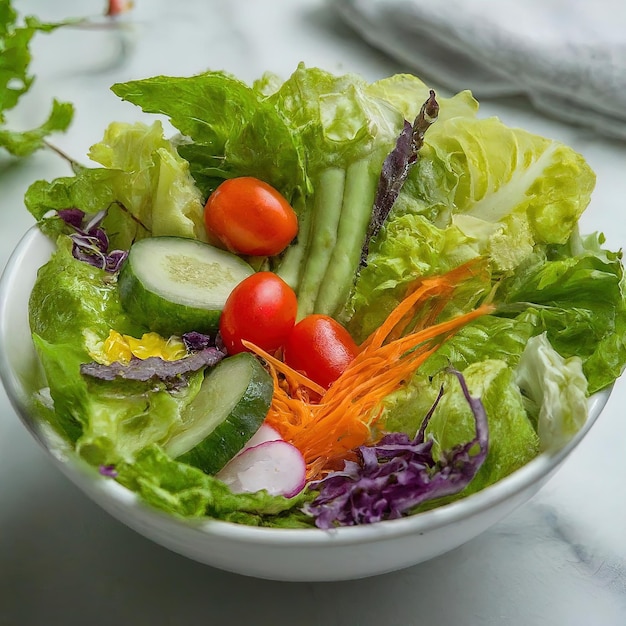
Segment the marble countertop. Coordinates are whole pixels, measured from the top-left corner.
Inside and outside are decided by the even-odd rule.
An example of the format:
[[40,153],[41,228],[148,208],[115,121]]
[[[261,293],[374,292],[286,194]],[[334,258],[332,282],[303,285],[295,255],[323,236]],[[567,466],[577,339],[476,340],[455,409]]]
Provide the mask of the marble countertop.
[[[279,583],[241,577],[192,562],[148,541],[108,516],[56,471],[15,416],[4,391],[0,388],[0,626],[83,625],[273,624],[350,626],[418,624],[615,626],[626,623],[626,451],[626,380],[619,380],[599,422],[556,475],[533,499],[481,536],[450,553],[404,571],[363,580],[337,583]],[[139,119],[138,110],[118,100],[107,88],[115,82],[157,74],[190,74],[207,68],[224,69],[249,82],[269,69],[286,78],[300,61],[336,72],[356,71],[371,80],[409,69],[368,47],[342,23],[322,0],[239,0],[236,4],[211,0],[188,0],[178,3],[161,0],[136,0],[130,26],[121,30],[64,30],[35,39],[33,69],[38,77],[34,89],[13,117],[15,125],[43,119],[53,95],[76,103],[76,120],[68,133],[54,139],[58,146],[78,159],[98,140],[108,121]],[[599,176],[592,202],[581,221],[582,231],[604,231],[610,249],[625,247],[626,145],[541,117],[521,99],[482,101],[482,115],[496,114],[507,123],[565,141],[583,154]],[[21,199],[33,180],[69,174],[67,165],[54,155],[41,152],[24,162],[0,161],[0,269],[32,220]],[[24,0],[17,5],[46,19],[100,13],[104,3],[90,0]]]

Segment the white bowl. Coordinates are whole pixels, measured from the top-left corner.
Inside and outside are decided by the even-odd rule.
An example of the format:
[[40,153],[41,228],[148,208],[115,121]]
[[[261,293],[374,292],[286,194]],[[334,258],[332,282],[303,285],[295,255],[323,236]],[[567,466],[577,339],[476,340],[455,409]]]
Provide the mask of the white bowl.
[[73,482],[110,514],[141,534],[178,553],[206,564],[236,573],[269,579],[295,581],[325,581],[353,579],[394,571],[425,561],[455,548],[480,534],[530,498],[552,475],[588,432],[606,404],[610,389],[596,394],[590,399],[590,414],[587,423],[565,447],[552,454],[543,453],[522,468],[498,483],[464,499],[428,512],[398,520],[326,531],[315,529],[279,529],[251,527],[213,520],[184,521],[144,505],[132,492],[104,477],[63,447],[57,438],[37,420],[33,406],[33,392],[42,386],[42,377],[31,341],[27,313],[28,299],[39,267],[46,262],[54,245],[34,227],[23,238],[12,255],[0,281],[0,375],[13,406],[27,428],[50,455],[53,463]]

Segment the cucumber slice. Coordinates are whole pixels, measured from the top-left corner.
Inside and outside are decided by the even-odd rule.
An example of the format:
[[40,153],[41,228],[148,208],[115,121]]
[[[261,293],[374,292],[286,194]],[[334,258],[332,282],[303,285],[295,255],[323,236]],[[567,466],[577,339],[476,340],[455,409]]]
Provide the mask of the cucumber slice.
[[261,426],[269,409],[273,392],[273,379],[253,355],[244,352],[224,359],[207,373],[198,394],[182,414],[183,426],[173,434],[164,446],[166,451],[171,457],[199,468],[209,474],[215,474],[240,451]]
[[118,279],[118,287],[122,306],[137,322],[158,333],[167,336],[192,331],[210,334],[217,330],[222,309],[228,296],[236,285],[255,271],[236,255],[197,240],[166,236],[141,239],[132,245]]

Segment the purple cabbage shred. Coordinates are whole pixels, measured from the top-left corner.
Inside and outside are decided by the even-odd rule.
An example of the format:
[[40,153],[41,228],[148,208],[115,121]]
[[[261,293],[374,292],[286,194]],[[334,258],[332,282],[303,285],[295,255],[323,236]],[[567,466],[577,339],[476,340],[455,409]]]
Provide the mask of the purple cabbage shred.
[[484,407],[480,399],[471,397],[462,374],[456,370],[449,369],[457,378],[475,419],[475,437],[470,441],[443,452],[437,461],[432,457],[433,439],[425,439],[426,428],[443,393],[443,388],[422,423],[414,440],[404,433],[389,433],[373,446],[361,446],[358,450],[358,461],[346,461],[343,471],[333,472],[321,480],[309,484],[310,489],[319,491],[315,499],[304,507],[305,513],[314,516],[317,528],[328,529],[338,526],[350,526],[400,518],[421,503],[438,498],[457,494],[467,486],[483,464],[488,452],[488,424]]
[[74,208],[58,210],[57,216],[75,231],[69,235],[72,241],[72,253],[75,258],[110,273],[117,273],[129,253],[121,250],[109,250],[109,239],[101,225],[102,221],[106,215],[106,210],[98,213],[85,223],[85,214],[82,210]]
[[111,478],[117,478],[118,473],[114,465],[100,465],[99,469],[99,473],[103,476]]

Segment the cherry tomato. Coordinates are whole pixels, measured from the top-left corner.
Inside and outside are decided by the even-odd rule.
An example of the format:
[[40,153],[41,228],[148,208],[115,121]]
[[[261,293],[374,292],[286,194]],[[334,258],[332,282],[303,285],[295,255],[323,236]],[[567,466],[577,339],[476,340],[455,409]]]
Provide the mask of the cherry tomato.
[[295,325],[285,343],[283,356],[285,363],[294,369],[302,372],[308,377],[327,389],[337,379],[359,352],[358,347],[346,329],[331,317],[319,314],[313,314],[306,317]]
[[297,216],[287,200],[275,189],[261,180],[251,177],[240,177],[227,180],[220,184],[207,200],[204,211],[204,220],[208,234],[216,239],[229,250],[235,253],[256,256],[270,256],[278,254],[287,247],[297,234],[298,227]]
[[241,344],[242,339],[248,340],[271,354],[281,347],[294,326],[297,312],[297,301],[295,293],[282,279],[272,272],[258,272],[245,279],[236,286],[228,297],[220,318],[219,328],[225,346],[229,354],[245,351],[245,347]]

